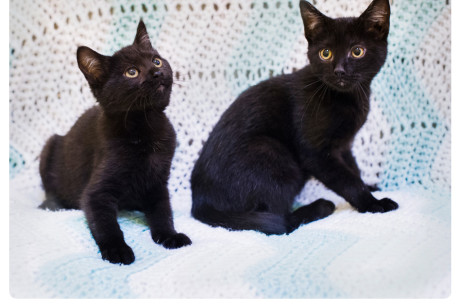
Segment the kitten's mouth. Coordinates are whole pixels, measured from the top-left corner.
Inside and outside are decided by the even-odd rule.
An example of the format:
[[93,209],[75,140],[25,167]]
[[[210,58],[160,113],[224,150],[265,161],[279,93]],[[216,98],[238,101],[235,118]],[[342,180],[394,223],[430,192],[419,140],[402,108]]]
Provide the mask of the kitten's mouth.
[[338,91],[349,91],[353,89],[353,83],[349,81],[342,79],[335,79],[337,80],[329,81],[328,83],[332,88]]

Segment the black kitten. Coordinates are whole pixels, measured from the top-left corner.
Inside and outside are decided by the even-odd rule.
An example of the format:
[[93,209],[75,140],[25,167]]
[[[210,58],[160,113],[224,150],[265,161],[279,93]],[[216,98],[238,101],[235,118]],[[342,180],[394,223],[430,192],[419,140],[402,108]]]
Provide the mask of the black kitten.
[[191,180],[193,200],[192,214],[195,218],[213,226],[222,226],[234,230],[253,229],[269,234],[289,233],[301,224],[310,222],[329,216],[335,209],[333,202],[321,199],[292,212],[292,202],[312,175],[345,199],[360,212],[385,212],[396,209],[399,205],[387,198],[378,200],[370,193],[371,189],[360,179],[360,172],[351,151],[353,139],[366,120],[369,109],[370,83],[384,63],[386,57],[390,10],[388,0],[374,0],[359,18],[344,18],[332,19],[325,16],[306,1],[302,0],[300,6],[306,37],[309,44],[308,53],[310,64],[297,72],[272,78],[250,88],[241,94],[222,116],[207,140],[193,170]]
[[164,112],[170,98],[172,82],[172,73],[169,63],[152,47],[144,24],[141,19],[138,26],[137,33],[133,44],[122,49],[111,56],[103,56],[87,47],[79,47],[77,51],[78,64],[99,104],[85,112],[65,136],[54,135],[47,142],[40,156],[40,173],[47,198],[40,207],[54,210],[58,208],[79,208],[84,211],[91,232],[101,252],[102,258],[113,263],[131,264],[134,260],[133,250],[124,242],[123,234],[117,222],[117,210],[122,209],[138,210],[144,212],[151,231],[153,240],[167,248],[178,248],[192,243],[186,235],[177,233],[174,228],[167,185],[176,144],[176,136],[173,127]]

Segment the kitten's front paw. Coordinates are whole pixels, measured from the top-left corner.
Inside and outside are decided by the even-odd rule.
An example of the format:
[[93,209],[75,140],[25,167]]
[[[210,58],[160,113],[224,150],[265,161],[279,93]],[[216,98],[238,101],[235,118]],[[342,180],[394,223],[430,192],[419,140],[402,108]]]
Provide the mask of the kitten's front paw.
[[397,209],[399,207],[397,203],[392,200],[388,198],[384,198],[384,199],[374,201],[374,202],[370,203],[366,206],[365,206],[358,208],[358,211],[362,213],[366,212],[377,213],[382,213]]
[[103,259],[115,264],[123,264],[128,265],[134,262],[135,258],[134,254],[131,248],[126,244],[122,244],[115,246],[111,245],[106,247],[102,247],[100,248],[101,254]]
[[162,245],[166,248],[171,249],[179,248],[184,246],[189,245],[192,243],[191,241],[185,234],[181,233],[172,233],[157,232],[152,234],[152,237],[155,242]]

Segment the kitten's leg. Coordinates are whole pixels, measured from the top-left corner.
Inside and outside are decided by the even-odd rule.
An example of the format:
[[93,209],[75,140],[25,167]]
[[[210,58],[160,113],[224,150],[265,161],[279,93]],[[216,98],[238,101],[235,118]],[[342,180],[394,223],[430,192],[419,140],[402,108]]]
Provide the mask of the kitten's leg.
[[[359,176],[360,176],[361,172],[359,168],[353,155],[352,154],[351,150],[347,150],[342,153],[342,157],[347,166],[351,169],[351,171]],[[376,185],[370,185],[366,184],[366,185],[371,192],[378,191],[381,189],[375,184]]]
[[64,200],[59,197],[61,189],[61,178],[58,164],[60,163],[59,158],[62,154],[62,142],[63,136],[55,134],[48,139],[40,154],[39,171],[41,177],[44,190],[46,195],[45,199],[39,207],[40,208],[45,210],[56,211],[63,209],[77,208],[74,202]]
[[346,164],[338,158],[330,157],[326,158],[322,157],[306,162],[309,166],[308,170],[319,180],[332,190],[341,196],[346,200],[360,212],[387,212],[398,208],[398,204],[390,199],[386,198],[378,200],[374,197],[359,176],[352,172]]
[[61,142],[62,136],[54,134],[47,141],[40,154],[39,169],[40,175],[42,180],[43,186],[47,194],[55,192],[57,188],[56,184],[57,174],[53,167],[55,164],[55,156]]
[[39,168],[39,172],[42,180],[43,187],[45,191],[46,196],[44,202],[38,208],[55,211],[68,207],[64,205],[63,201],[58,200],[55,195],[56,191],[59,190],[58,180],[59,178],[57,170],[55,169],[56,165],[56,154],[59,152],[62,136],[55,134],[49,138],[43,148],[40,154]]
[[102,258],[112,263],[131,264],[135,258],[132,249],[125,243],[123,234],[117,221],[117,201],[119,198],[119,188],[110,188],[108,184],[104,182],[103,186],[98,188],[90,184],[83,194],[81,207],[85,213],[91,233],[95,240],[101,252]]
[[151,190],[151,194],[145,198],[144,212],[151,231],[152,238],[156,243],[160,244],[169,249],[179,248],[191,244],[191,240],[183,233],[177,233],[174,228],[171,208],[167,186],[158,186],[155,190]]

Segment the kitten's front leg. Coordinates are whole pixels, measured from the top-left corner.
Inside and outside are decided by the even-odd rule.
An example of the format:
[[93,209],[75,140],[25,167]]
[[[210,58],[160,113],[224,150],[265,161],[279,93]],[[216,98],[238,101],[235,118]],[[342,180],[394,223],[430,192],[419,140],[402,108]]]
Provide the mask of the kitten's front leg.
[[86,216],[91,233],[95,240],[101,252],[102,258],[112,263],[130,264],[134,261],[135,257],[131,248],[125,243],[123,234],[117,221],[117,201],[119,197],[117,188],[108,188],[107,183],[100,187],[89,184],[82,197],[82,202],[81,207]]
[[386,198],[379,200],[374,197],[359,176],[355,173],[339,158],[332,156],[327,157],[318,157],[308,162],[309,167],[308,169],[314,176],[328,187],[346,200],[360,212],[385,212],[397,209],[398,208],[398,204],[390,199]]
[[169,249],[179,248],[191,244],[191,240],[183,233],[177,233],[175,229],[174,229],[172,213],[170,203],[168,190],[166,186],[159,186],[151,191],[145,200],[144,208],[144,212],[151,231],[152,238],[156,243],[160,244]]
[[[343,160],[353,173],[354,173],[359,176],[361,172],[353,155],[351,151],[352,150],[347,150],[341,153],[343,154],[341,155]],[[376,185],[370,185],[366,184],[366,185],[371,192],[378,191],[381,189]]]

